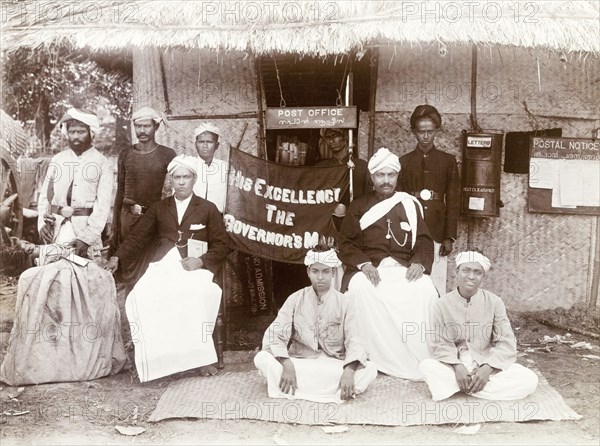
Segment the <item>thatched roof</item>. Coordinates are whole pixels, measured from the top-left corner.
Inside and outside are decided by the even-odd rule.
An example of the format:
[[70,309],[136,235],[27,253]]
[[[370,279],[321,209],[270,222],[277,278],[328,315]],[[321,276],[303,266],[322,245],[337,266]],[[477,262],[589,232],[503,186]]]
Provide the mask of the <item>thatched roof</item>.
[[600,1],[560,1],[460,2],[440,0],[432,1],[274,1],[262,2],[245,0],[227,1],[81,1],[74,2],[48,2],[28,1],[3,5],[3,48],[10,51],[22,46],[41,47],[56,43],[70,43],[73,47],[101,51],[119,50],[129,47],[158,47],[205,48],[223,51],[235,50],[263,54],[272,52],[319,56],[359,51],[366,46],[399,43],[422,45],[438,44],[451,46],[468,44],[512,46],[558,51],[600,54]]

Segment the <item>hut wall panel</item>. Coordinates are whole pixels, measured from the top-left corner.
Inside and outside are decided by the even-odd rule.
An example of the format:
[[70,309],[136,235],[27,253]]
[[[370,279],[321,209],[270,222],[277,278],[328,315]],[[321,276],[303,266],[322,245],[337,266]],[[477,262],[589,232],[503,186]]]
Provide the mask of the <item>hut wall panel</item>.
[[248,57],[247,53],[231,52],[225,54],[207,50],[196,49],[188,51],[173,49],[163,54],[163,61],[167,83],[170,106],[174,115],[211,114],[215,115],[234,114],[257,111],[256,76],[253,57]]
[[[572,54],[565,56],[568,62],[562,62],[558,53],[535,52],[518,48],[490,48],[480,47],[478,54],[477,99],[477,114],[525,114],[524,100],[531,114],[572,118],[591,118],[600,119],[600,90],[597,83],[600,76],[600,65],[597,57],[580,58]],[[435,104],[441,113],[470,113],[471,48],[464,46],[451,46],[444,57],[440,57],[439,46],[411,47],[405,46],[380,48],[380,60],[378,78],[377,111],[413,110],[416,105],[423,103]]]

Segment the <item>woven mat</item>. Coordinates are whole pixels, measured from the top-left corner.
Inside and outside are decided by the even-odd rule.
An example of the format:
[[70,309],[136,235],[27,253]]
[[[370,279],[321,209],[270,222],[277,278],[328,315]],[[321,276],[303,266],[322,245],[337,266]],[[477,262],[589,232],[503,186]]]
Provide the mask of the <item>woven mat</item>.
[[219,419],[226,420],[250,419],[307,425],[347,424],[405,426],[428,424],[462,424],[486,422],[518,422],[534,420],[577,420],[582,418],[566,404],[561,396],[538,371],[539,384],[535,393],[524,400],[503,402],[483,400],[458,394],[442,402],[432,402],[426,383],[417,383],[380,374],[367,390],[355,399],[340,405],[332,403],[325,404],[299,400],[275,399],[268,398],[266,383],[257,371],[243,372],[230,372],[211,377],[193,377],[171,383],[160,399],[148,421],[153,422],[175,418]]

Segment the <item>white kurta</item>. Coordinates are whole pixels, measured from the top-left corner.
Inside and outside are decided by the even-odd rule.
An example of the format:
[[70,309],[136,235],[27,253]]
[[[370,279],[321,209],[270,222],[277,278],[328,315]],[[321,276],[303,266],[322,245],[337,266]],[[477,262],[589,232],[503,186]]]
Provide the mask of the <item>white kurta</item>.
[[423,380],[422,376],[418,369],[419,363],[430,356],[426,340],[431,308],[437,298],[438,294],[429,276],[425,275],[413,282],[408,282],[405,277],[407,268],[388,257],[384,259],[377,268],[381,279],[377,287],[373,286],[362,272],[355,274],[349,284],[348,293],[354,295],[359,332],[367,334],[365,341],[369,360],[382,372],[392,376],[413,380]]
[[[63,243],[71,241],[75,237],[89,245],[101,244],[101,234],[106,224],[110,212],[114,175],[109,160],[96,149],[92,147],[78,156],[70,148],[59,153],[52,158],[38,200],[38,230],[44,226],[44,214],[51,214],[51,205],[68,206],[67,199],[68,190],[72,182],[71,206],[75,208],[93,208],[90,216],[74,216],[62,225],[64,218],[59,214],[53,214],[56,218],[55,227],[55,241]],[[52,200],[48,201],[48,192],[51,188]],[[72,226],[64,229],[63,225]],[[59,239],[57,234],[63,233]]]
[[160,261],[152,263],[127,297],[126,310],[131,329],[131,333],[135,348],[135,360],[140,382],[150,381],[165,376],[214,363],[217,359],[212,336],[221,298],[221,289],[213,281],[213,274],[205,269],[190,271],[184,270],[180,262],[181,258],[175,246]]
[[213,159],[209,166],[202,158],[198,157],[198,177],[193,190],[196,195],[214,203],[219,211],[223,213],[225,206],[227,189],[228,175],[228,162],[217,159]]

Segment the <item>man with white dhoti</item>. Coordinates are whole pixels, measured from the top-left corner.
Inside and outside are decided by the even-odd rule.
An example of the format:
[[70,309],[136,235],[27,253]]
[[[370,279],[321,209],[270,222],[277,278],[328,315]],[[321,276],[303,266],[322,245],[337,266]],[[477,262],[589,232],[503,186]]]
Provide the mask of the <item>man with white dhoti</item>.
[[395,191],[400,165],[398,157],[385,148],[380,148],[369,161],[368,166],[374,186],[374,191],[352,202],[342,224],[339,243],[340,258],[346,267],[342,288],[348,287],[348,292],[355,300],[359,329],[365,336],[369,358],[381,372],[394,376],[414,380],[423,379],[417,367],[429,354],[424,335],[427,329],[430,309],[438,294],[429,276],[433,259],[433,243],[423,219],[421,204],[409,194]]
[[319,245],[308,252],[304,261],[311,285],[290,295],[280,310],[277,317],[267,330],[263,340],[263,350],[256,355],[254,362],[261,374],[267,379],[268,395],[273,398],[303,399],[311,401],[340,403],[366,390],[368,386],[377,376],[377,369],[367,360],[366,353],[355,323],[355,311],[352,298],[332,288],[332,281],[340,264],[336,252],[325,245]]
[[433,401],[443,400],[460,391],[479,398],[494,400],[515,400],[522,399],[535,391],[538,381],[537,375],[529,369],[516,363],[517,351],[515,337],[510,325],[503,302],[498,296],[479,287],[491,265],[490,260],[479,252],[469,251],[458,254],[456,258],[458,287],[437,301],[432,311],[433,334],[428,334],[428,341],[433,357],[423,361],[420,367],[431,392]]
[[200,367],[200,375],[214,375],[217,371],[212,365],[217,359],[212,336],[221,298],[221,288],[213,280],[229,251],[228,239],[221,215],[214,204],[193,194],[193,187],[197,177],[197,163],[195,157],[180,155],[172,160],[168,167],[174,189],[174,195],[153,204],[143,216],[106,267],[113,272],[117,270],[120,263],[126,264],[131,261],[150,243],[153,248],[152,263],[127,297],[126,308],[135,347],[135,361],[140,381],[145,382],[182,371]]

